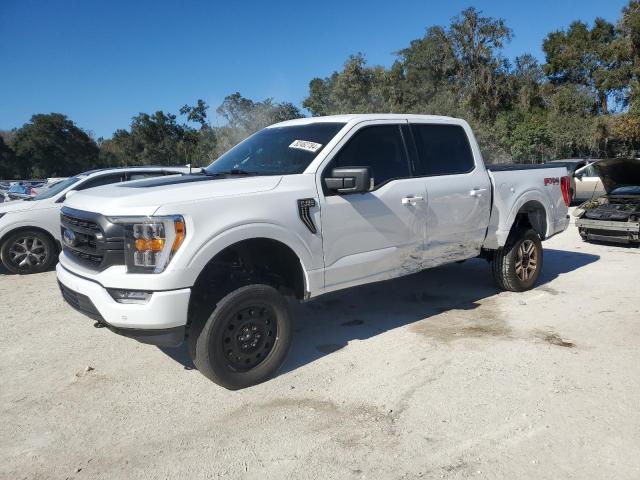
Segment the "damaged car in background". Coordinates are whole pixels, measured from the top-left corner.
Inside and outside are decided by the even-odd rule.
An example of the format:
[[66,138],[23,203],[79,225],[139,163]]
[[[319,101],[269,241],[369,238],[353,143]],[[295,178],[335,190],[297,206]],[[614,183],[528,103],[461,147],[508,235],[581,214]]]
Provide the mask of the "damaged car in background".
[[605,194],[589,200],[577,207],[573,214],[577,217],[576,225],[583,240],[632,244],[640,244],[640,159],[634,159],[613,158],[598,161],[592,164],[604,186]]

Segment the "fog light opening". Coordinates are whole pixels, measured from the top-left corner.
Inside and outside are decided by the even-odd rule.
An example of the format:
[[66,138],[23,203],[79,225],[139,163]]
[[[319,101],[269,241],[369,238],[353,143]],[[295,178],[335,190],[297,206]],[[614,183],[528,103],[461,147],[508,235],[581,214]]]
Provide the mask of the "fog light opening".
[[108,291],[111,296],[116,302],[124,304],[146,304],[152,296],[152,292],[135,290],[108,289]]

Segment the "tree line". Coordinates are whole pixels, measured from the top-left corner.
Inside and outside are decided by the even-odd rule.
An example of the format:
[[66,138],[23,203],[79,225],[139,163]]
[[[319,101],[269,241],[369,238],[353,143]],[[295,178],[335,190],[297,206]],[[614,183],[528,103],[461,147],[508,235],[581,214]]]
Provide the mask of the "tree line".
[[[310,80],[308,96],[301,105],[314,116],[347,113],[411,113],[445,115],[465,118],[474,128],[486,160],[490,162],[540,162],[556,158],[586,157],[635,156],[640,148],[640,0],[630,0],[615,24],[598,17],[591,26],[578,20],[565,29],[549,33],[542,43],[546,63],[541,64],[529,53],[509,60],[502,53],[503,46],[512,40],[513,32],[503,20],[484,16],[475,8],[468,8],[452,19],[449,25],[428,27],[423,38],[412,40],[406,48],[395,53],[396,59],[390,67],[368,65],[364,55],[358,53],[349,57],[340,71]],[[135,115],[128,129],[119,129],[108,139],[94,139],[62,114],[36,114],[22,127],[0,134],[0,177],[20,178],[71,175],[90,168],[131,165],[207,165],[225,151],[252,133],[272,123],[303,116],[303,112],[293,104],[269,99],[255,101],[236,93],[226,97],[215,112],[227,122],[224,126],[212,126],[208,115],[210,107],[202,100],[183,106],[176,114],[160,111]]]

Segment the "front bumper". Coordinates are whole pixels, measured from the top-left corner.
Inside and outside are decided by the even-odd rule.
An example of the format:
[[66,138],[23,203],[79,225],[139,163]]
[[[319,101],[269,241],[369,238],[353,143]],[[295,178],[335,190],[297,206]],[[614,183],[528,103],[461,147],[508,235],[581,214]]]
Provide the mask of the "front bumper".
[[575,222],[581,236],[586,240],[621,243],[627,244],[640,242],[640,222],[633,222],[596,220],[580,218]]
[[116,302],[105,288],[98,283],[72,273],[59,263],[55,269],[63,297],[70,306],[107,327],[116,333],[147,343],[159,345],[177,345],[184,340],[190,294],[190,288],[167,291],[155,291],[146,304],[125,304]]

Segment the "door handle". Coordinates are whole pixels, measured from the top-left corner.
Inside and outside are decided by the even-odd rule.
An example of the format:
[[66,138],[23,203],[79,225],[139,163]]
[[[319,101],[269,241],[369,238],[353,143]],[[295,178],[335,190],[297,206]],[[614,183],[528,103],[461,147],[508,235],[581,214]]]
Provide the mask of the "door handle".
[[401,201],[403,205],[416,205],[418,201],[422,201],[425,199],[421,196],[410,195],[410,196],[403,197]]
[[487,190],[488,189],[484,188],[479,189],[475,188],[469,191],[469,195],[475,197],[481,197],[483,192],[486,192]]

